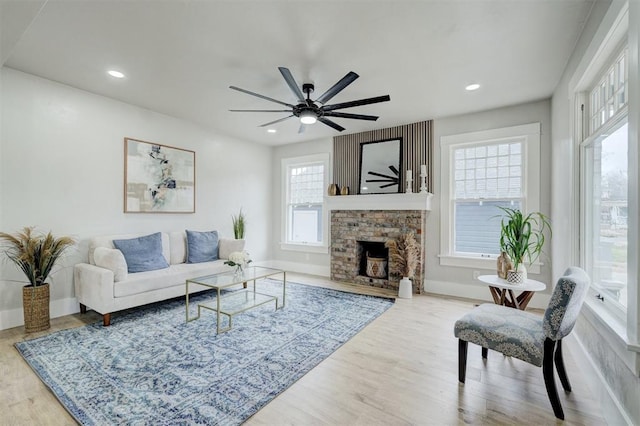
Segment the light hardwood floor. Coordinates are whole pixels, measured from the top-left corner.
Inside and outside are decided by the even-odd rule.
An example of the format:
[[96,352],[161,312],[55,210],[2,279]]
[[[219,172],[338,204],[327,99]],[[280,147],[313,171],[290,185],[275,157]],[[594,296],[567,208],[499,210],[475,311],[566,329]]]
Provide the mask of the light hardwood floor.
[[[571,336],[565,340],[565,363],[574,392],[567,394],[558,385],[566,419],[564,423],[555,418],[546,394],[541,369],[491,351],[486,365],[482,360],[479,347],[469,345],[466,385],[459,384],[457,378],[457,341],[453,335],[453,323],[475,305],[474,301],[425,295],[408,299],[398,299],[395,305],[247,421],[247,425],[447,425],[464,424],[545,425],[549,424],[590,425],[605,425],[599,402],[593,398],[578,366],[574,365],[572,353],[576,345]],[[98,321],[102,318],[91,311],[84,315],[78,314],[53,319],[51,330],[26,336],[22,327],[0,331],[0,425],[67,425],[76,423],[23,360],[12,345],[16,342],[59,330]],[[388,291],[334,283],[321,278],[290,273],[287,280],[371,294],[390,295]]]

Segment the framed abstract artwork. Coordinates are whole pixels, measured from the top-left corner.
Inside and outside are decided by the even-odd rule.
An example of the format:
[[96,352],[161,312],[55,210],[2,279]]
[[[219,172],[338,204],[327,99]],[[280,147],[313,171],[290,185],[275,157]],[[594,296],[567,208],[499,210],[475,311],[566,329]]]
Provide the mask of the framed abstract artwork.
[[129,138],[124,138],[124,213],[195,213],[195,152],[187,150]]

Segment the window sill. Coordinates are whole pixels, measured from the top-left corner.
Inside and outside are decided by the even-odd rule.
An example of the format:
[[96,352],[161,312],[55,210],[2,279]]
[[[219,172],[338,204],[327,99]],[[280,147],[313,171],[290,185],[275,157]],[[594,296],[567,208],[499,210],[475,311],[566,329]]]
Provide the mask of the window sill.
[[[443,266],[449,266],[462,267],[476,269],[496,270],[497,262],[497,257],[486,258],[446,255],[439,255],[440,265]],[[541,263],[535,263],[526,268],[528,272],[534,274],[539,274]]]
[[304,252],[311,253],[318,253],[327,254],[329,251],[329,247],[325,245],[318,245],[299,243],[280,243],[281,250],[290,251]]
[[608,345],[636,376],[640,373],[639,357],[640,347],[639,343],[630,342],[627,333],[627,326],[626,321],[613,314],[603,303],[596,299],[594,294],[591,290],[588,294],[583,307],[582,314],[585,318],[596,330],[608,344]]

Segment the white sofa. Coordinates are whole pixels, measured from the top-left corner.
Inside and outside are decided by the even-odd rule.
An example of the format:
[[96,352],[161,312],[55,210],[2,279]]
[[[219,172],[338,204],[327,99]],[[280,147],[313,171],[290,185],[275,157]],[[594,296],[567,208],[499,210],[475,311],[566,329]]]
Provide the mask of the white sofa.
[[[185,283],[187,279],[232,270],[230,266],[223,264],[230,253],[243,250],[245,241],[219,238],[219,260],[200,263],[186,263],[187,245],[185,232],[161,233],[163,255],[169,265],[168,268],[142,272],[126,273],[126,262],[123,271],[109,265],[105,267],[97,266],[94,255],[96,249],[100,247],[114,249],[113,240],[135,238],[147,234],[111,235],[91,238],[89,242],[88,259],[90,263],[79,263],[74,266],[74,280],[75,294],[80,306],[80,312],[85,313],[88,307],[103,315],[103,326],[110,325],[111,313],[117,311],[185,295]],[[206,288],[199,286],[190,286],[190,293],[206,290]]]

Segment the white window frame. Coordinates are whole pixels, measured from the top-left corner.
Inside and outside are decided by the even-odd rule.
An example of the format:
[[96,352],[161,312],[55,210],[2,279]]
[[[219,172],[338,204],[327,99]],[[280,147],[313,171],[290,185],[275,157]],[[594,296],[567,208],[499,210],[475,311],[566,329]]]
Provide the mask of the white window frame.
[[[447,136],[442,136],[440,140],[441,162],[441,192],[442,196],[440,210],[441,227],[440,232],[440,253],[439,257],[440,265],[482,269],[495,269],[496,256],[485,257],[475,256],[463,256],[454,252],[454,203],[453,154],[454,149],[467,145],[483,143],[489,144],[516,139],[522,139],[523,173],[523,203],[521,207],[522,211],[529,212],[539,211],[540,207],[540,122],[522,125]],[[540,273],[540,263],[534,263],[528,270],[532,273]]]
[[329,249],[328,237],[329,219],[328,208],[322,196],[322,239],[321,243],[296,243],[287,241],[288,222],[289,177],[289,169],[315,163],[322,163],[324,170],[323,183],[323,188],[327,188],[329,183],[330,173],[329,167],[330,161],[330,157],[328,153],[323,153],[297,157],[285,158],[281,159],[281,192],[282,196],[281,205],[281,237],[280,248],[283,250],[304,252],[311,253],[328,253]]
[[[582,313],[596,329],[602,333],[611,348],[636,375],[640,374],[640,297],[638,297],[639,285],[637,278],[640,274],[640,264],[638,250],[639,223],[637,217],[640,210],[640,192],[632,182],[638,182],[637,168],[640,162],[637,145],[638,139],[638,114],[640,107],[636,102],[639,91],[638,77],[633,75],[638,69],[637,55],[632,67],[633,52],[629,49],[628,66],[627,106],[629,128],[628,177],[629,181],[628,214],[628,243],[627,286],[628,296],[626,316],[620,317],[618,312],[596,298],[597,291],[591,289],[586,299]],[[611,64],[621,45],[631,32],[632,16],[635,12],[636,21],[640,10],[640,6],[634,5],[636,11],[630,14],[630,5],[627,1],[612,4],[603,21],[569,83],[568,91],[574,106],[572,133],[575,151],[572,167],[574,171],[576,194],[581,189],[580,178],[582,172],[579,146],[588,132],[589,126],[581,106],[586,103],[589,88],[607,65]],[[584,253],[576,246],[574,256],[584,267]],[[584,232],[574,227],[572,240],[579,241]],[[581,197],[573,199],[575,212],[580,212]],[[584,225],[582,214],[575,213],[574,221],[581,220],[580,227]],[[639,37],[640,29],[636,22],[635,26],[636,37]]]

